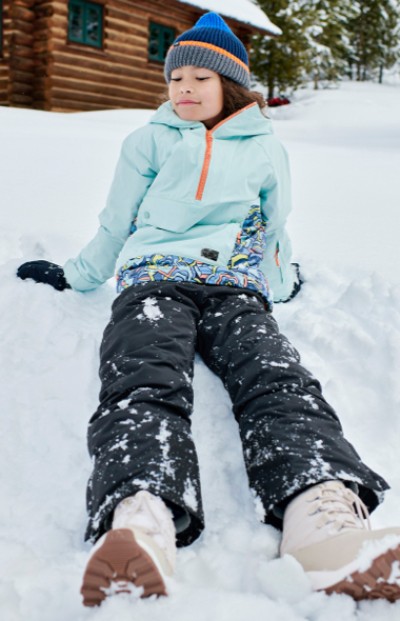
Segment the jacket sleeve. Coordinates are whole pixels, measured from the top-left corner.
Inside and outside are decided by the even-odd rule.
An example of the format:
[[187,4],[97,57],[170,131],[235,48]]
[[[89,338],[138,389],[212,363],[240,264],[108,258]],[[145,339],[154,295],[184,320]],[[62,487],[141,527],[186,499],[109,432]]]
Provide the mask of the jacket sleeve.
[[136,216],[140,205],[146,192],[155,178],[156,174],[150,162],[149,149],[151,142],[148,126],[133,133],[124,140],[105,208],[100,214],[99,219],[100,225],[95,236],[83,249],[75,259],[69,259],[63,267],[66,279],[73,289],[80,291],[88,291],[96,288],[110,278],[114,273],[116,260],[125,242],[129,236],[132,223]]
[[296,269],[291,263],[292,251],[290,239],[285,227],[287,218],[291,210],[291,184],[288,157],[285,149],[274,136],[270,136],[267,153],[269,164],[267,168],[267,174],[260,195],[262,212],[266,220],[266,245],[261,267],[270,285],[273,295],[274,302],[284,302],[290,299],[298,281]]

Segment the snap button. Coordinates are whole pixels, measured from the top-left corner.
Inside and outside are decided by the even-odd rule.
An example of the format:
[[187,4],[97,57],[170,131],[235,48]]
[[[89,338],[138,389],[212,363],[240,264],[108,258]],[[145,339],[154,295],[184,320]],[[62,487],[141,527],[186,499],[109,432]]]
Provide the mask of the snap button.
[[144,219],[148,220],[150,217],[150,213],[147,211],[145,211],[143,215]]

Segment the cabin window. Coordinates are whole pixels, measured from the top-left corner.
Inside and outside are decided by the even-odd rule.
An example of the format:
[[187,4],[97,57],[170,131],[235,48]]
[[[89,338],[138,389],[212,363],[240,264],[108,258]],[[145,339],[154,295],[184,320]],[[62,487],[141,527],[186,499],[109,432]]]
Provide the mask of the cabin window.
[[74,42],[94,47],[101,48],[103,41],[103,6],[95,3],[82,0],[70,0],[68,6],[68,40]]
[[149,35],[148,56],[149,60],[163,62],[168,51],[175,38],[175,30],[176,29],[152,22],[150,22],[149,31]]

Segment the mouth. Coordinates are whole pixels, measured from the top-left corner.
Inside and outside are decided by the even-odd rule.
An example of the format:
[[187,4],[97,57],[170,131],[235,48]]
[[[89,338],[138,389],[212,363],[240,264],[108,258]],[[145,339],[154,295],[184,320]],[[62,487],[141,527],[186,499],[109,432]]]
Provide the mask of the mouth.
[[199,102],[191,100],[181,100],[177,102],[177,105],[194,105],[199,103]]

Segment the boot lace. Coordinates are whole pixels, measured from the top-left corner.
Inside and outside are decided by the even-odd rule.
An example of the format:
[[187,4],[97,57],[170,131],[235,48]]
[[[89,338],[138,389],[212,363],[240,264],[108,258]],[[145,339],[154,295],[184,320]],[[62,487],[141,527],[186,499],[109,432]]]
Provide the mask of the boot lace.
[[311,505],[309,511],[309,515],[321,514],[316,527],[321,528],[329,524],[333,529],[339,532],[345,529],[352,528],[371,530],[371,526],[368,509],[360,498],[351,490],[340,485],[326,483],[314,488],[317,494],[311,497],[308,501]]

